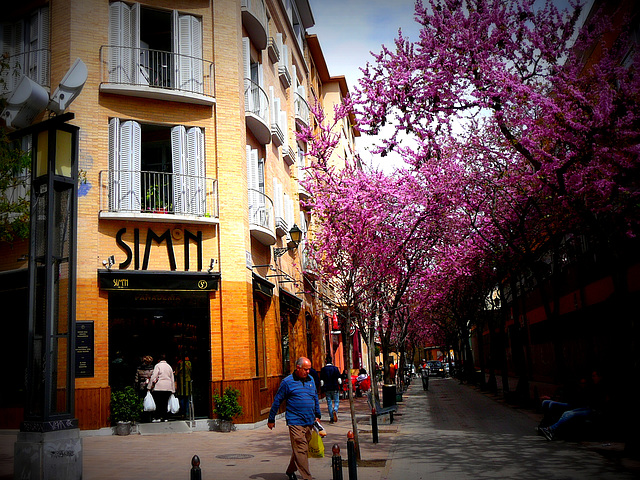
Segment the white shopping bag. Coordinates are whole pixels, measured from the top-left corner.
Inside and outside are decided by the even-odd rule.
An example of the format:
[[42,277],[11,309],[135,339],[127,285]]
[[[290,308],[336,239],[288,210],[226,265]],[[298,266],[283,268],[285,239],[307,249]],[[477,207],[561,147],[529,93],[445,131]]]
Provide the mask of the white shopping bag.
[[155,402],[152,395],[150,391],[148,391],[143,403],[144,409],[144,411],[148,412],[155,411],[156,407]]

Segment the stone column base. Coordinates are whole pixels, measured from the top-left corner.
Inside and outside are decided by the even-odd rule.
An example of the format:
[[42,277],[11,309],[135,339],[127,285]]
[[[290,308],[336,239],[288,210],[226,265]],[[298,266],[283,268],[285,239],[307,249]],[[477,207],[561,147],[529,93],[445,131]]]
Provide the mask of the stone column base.
[[48,432],[19,432],[14,450],[14,480],[82,480],[82,441],[79,428]]

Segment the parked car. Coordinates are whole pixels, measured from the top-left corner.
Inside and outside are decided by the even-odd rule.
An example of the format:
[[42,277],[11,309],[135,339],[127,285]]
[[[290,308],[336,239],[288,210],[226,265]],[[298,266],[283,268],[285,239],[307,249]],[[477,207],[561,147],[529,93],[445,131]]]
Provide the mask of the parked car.
[[445,377],[445,369],[443,364],[439,361],[431,361],[427,362],[429,370],[429,375],[432,376],[436,376]]

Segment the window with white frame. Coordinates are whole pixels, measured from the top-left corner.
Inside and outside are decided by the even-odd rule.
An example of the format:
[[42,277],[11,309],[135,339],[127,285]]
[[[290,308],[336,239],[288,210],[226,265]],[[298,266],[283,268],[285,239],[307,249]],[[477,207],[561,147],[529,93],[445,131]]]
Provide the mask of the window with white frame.
[[161,10],[144,7],[137,3],[131,4],[117,1],[109,5],[109,82],[161,87],[200,93],[203,93],[202,23],[199,17],[172,10]]
[[4,81],[0,86],[0,93],[8,93],[14,89],[23,74],[42,86],[50,86],[50,56],[49,7],[45,6],[34,11],[27,17],[13,22],[0,22],[0,55],[6,56],[8,65],[0,74]]
[[109,188],[110,210],[118,212],[166,212],[201,216],[206,213],[205,166],[204,134],[201,128],[180,125],[171,127],[139,123],[135,121],[112,118],[109,125]]

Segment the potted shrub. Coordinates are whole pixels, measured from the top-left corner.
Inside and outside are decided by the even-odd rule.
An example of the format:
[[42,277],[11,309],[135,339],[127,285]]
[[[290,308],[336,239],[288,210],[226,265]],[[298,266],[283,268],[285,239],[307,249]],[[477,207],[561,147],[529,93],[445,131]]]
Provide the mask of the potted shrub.
[[131,431],[132,422],[138,421],[143,411],[143,402],[133,387],[129,386],[124,389],[125,390],[112,392],[111,397],[111,416],[112,422],[116,427],[116,434],[121,435],[128,435]]
[[242,414],[242,407],[239,402],[240,391],[231,387],[227,387],[221,396],[218,392],[213,394],[214,408],[214,412],[220,419],[220,430],[228,432],[232,427],[232,420],[237,416]]

